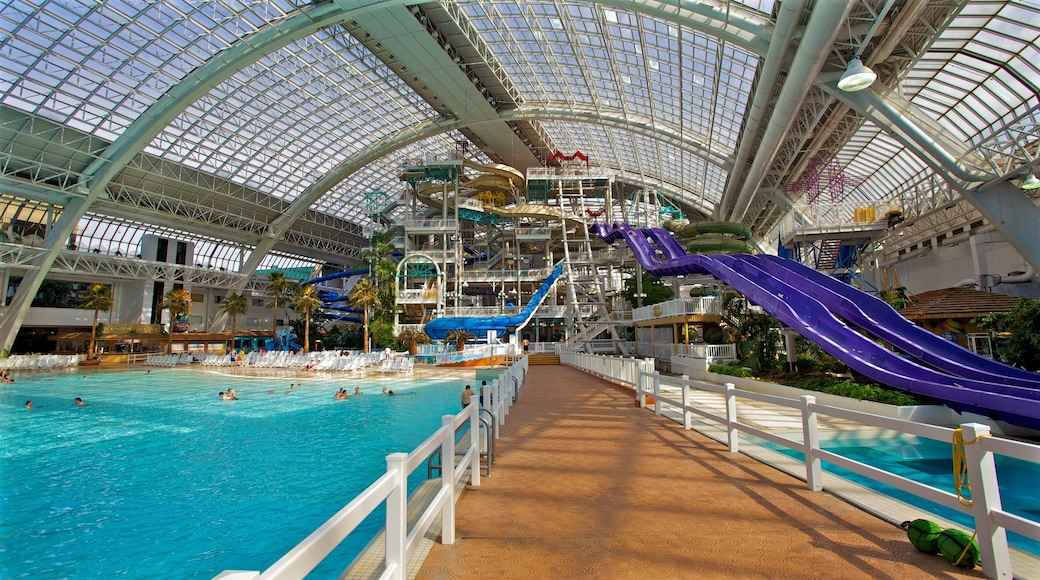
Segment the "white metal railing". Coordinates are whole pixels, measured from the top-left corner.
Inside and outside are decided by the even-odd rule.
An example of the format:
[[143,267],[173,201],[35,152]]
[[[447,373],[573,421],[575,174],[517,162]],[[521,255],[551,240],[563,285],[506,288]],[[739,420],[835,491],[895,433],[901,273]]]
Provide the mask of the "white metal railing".
[[447,219],[439,218],[413,218],[405,220],[405,227],[406,231],[421,230],[442,230],[447,231],[454,230],[457,224],[456,220],[452,218]]
[[[480,487],[480,440],[479,405],[471,404],[458,414],[443,416],[441,427],[409,453],[394,453],[386,456],[387,471],[321,526],[264,571],[223,571],[214,579],[235,580],[303,579],[336,548],[371,514],[381,505],[386,504],[384,569],[379,579],[403,580],[409,576],[408,564],[439,514],[441,526],[441,544],[455,543],[455,515],[456,489],[468,473],[472,487]],[[409,475],[438,452],[441,458],[441,487],[416,520],[412,529],[408,528],[409,499],[407,495]],[[511,366],[488,388],[484,407],[496,415],[496,425],[502,425],[509,408],[516,400],[527,373],[527,360],[525,356]],[[469,435],[461,454],[457,456],[458,432],[468,425]]]
[[780,222],[779,229],[784,240],[788,239],[798,234],[820,228],[829,230],[844,229],[855,232],[857,228],[871,228],[883,223],[887,226],[886,213],[890,210],[901,209],[882,204],[875,205],[851,202],[828,203],[823,201],[810,204],[797,206],[798,211],[788,213]]
[[716,362],[737,361],[736,344],[676,344],[672,346],[672,355],[703,359],[709,364]]
[[[1040,522],[1003,510],[998,487],[994,454],[1040,465],[1040,446],[1020,441],[990,436],[990,427],[976,423],[960,424],[971,492],[970,505],[965,506],[957,495],[845,457],[821,448],[817,422],[821,415],[868,425],[947,443],[953,441],[954,429],[816,403],[816,397],[807,394],[796,399],[737,389],[732,382],[722,386],[681,377],[662,376],[644,361],[624,363],[613,358],[569,353],[561,356],[561,362],[628,386],[636,385],[635,396],[641,407],[647,407],[647,396],[653,396],[652,410],[659,416],[666,407],[679,416],[685,429],[692,429],[694,417],[701,421],[717,424],[726,433],[724,442],[732,453],[739,451],[739,434],[744,433],[802,453],[805,459],[805,479],[809,490],[823,491],[822,462],[826,461],[855,473],[973,517],[984,574],[990,578],[1013,578],[1013,573],[1006,530],[1040,542]],[[801,416],[801,441],[793,437],[786,424],[783,431],[772,431],[740,422],[738,398],[751,400],[798,410]],[[718,394],[724,398],[724,415],[701,408],[691,396],[691,390]]]
[[436,355],[436,364],[450,364],[485,358],[515,356],[516,354],[514,345],[510,344],[485,344],[483,345],[467,345],[463,351],[458,351],[453,347],[449,349],[445,349]]
[[497,440],[500,436],[501,426],[505,424],[506,417],[509,413],[509,408],[518,400],[520,388],[525,381],[528,368],[528,360],[527,356],[522,356],[490,385],[482,386],[478,389],[480,405],[494,416],[494,436]]
[[632,320],[648,320],[683,315],[706,314],[721,314],[722,308],[721,298],[717,296],[706,296],[702,297],[675,299],[648,306],[637,308],[632,311]]

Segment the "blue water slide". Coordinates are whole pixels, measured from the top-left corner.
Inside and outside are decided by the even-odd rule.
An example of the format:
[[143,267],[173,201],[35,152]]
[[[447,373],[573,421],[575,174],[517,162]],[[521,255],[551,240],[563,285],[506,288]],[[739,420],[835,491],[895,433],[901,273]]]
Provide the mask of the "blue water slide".
[[789,279],[793,285],[778,279],[741,257],[688,255],[662,260],[651,243],[654,232],[636,230],[625,224],[618,224],[602,237],[609,242],[624,239],[645,271],[657,276],[670,276],[694,273],[707,273],[713,275],[856,371],[877,381],[912,393],[937,399],[953,409],[987,415],[1026,427],[1040,428],[1040,392],[1030,388],[992,383],[944,374],[909,361],[880,346],[840,321],[821,303],[797,289],[803,279],[792,275]]
[[265,343],[265,349],[269,351],[280,351],[287,350],[293,352],[298,352],[302,350],[302,346],[296,342],[290,341],[285,346],[281,341],[267,340]]
[[316,284],[339,278],[368,274],[370,270],[368,267],[364,268],[349,270],[315,278],[303,282],[303,286]]
[[534,312],[548,294],[553,285],[563,272],[562,266],[556,266],[550,275],[533,295],[525,308],[519,314],[488,317],[451,317],[434,319],[426,323],[424,327],[424,332],[434,340],[444,340],[448,332],[455,330],[466,330],[472,333],[479,339],[486,339],[489,331],[494,330],[500,336],[506,336],[511,328],[516,328],[522,326],[533,316]]
[[820,301],[833,312],[848,322],[891,344],[903,352],[927,364],[955,375],[973,378],[989,382],[1040,388],[1040,375],[1004,364],[978,355],[956,343],[943,338],[909,321],[887,303],[869,294],[797,262],[773,256],[762,255],[747,258],[760,268],[779,278],[797,277],[799,289]]

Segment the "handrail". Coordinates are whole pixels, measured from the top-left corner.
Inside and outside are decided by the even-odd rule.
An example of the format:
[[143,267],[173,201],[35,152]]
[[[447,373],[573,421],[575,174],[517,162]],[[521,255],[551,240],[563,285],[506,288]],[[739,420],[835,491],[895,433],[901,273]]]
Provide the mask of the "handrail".
[[[484,409],[479,409],[479,422],[487,430],[488,436],[488,450],[486,454],[488,459],[486,476],[491,477],[491,466],[494,462],[494,440],[492,435],[494,431],[494,417],[489,414],[487,418],[481,415],[489,412]],[[432,479],[435,471],[440,475],[443,471],[440,454],[436,453],[429,456],[427,463],[427,478]],[[475,436],[479,438],[479,431]]]
[[[739,389],[731,382],[722,386],[681,377],[663,376],[646,365],[620,365],[609,357],[565,353],[560,356],[563,363],[634,388],[636,399],[641,407],[647,407],[647,397],[653,397],[652,410],[660,416],[665,408],[679,415],[684,428],[692,430],[694,417],[706,422],[718,424],[726,433],[721,439],[733,453],[739,451],[739,434],[743,432],[803,453],[805,460],[805,481],[811,491],[823,491],[822,462],[827,461],[861,475],[974,517],[984,574],[990,578],[1013,578],[1006,530],[1040,541],[1040,523],[1002,509],[993,453],[1040,465],[1040,446],[1020,441],[990,436],[990,427],[977,423],[960,424],[963,434],[965,459],[968,469],[972,501],[966,507],[956,495],[844,457],[821,448],[817,424],[819,416],[824,415],[947,443],[953,440],[953,429],[818,403],[814,395],[804,395],[797,399]],[[739,421],[738,398],[798,409],[802,418],[801,440],[788,430],[772,432]],[[698,400],[690,396],[691,390],[715,393],[725,397],[724,415],[695,406]],[[707,436],[719,439],[714,433],[703,432]]]
[[[382,505],[386,504],[384,569],[380,579],[403,580],[408,577],[408,566],[420,542],[440,515],[441,543],[453,544],[455,540],[455,508],[458,486],[468,472],[471,486],[479,488],[481,475],[479,427],[483,410],[476,404],[471,404],[455,415],[443,415],[441,427],[409,453],[393,453],[386,456],[387,471],[333,516],[263,572],[255,571],[223,571],[214,580],[243,580],[302,579],[321,562],[371,514]],[[408,475],[434,453],[441,456],[441,488],[418,517],[412,528],[408,529]],[[507,378],[520,377],[511,389],[518,389],[527,374],[527,358],[523,357],[506,369],[496,382],[495,396],[498,402],[491,412],[493,417],[503,417],[513,400],[510,389],[502,386]],[[472,435],[460,459],[456,457],[457,433],[467,424]],[[489,448],[493,447],[493,437],[489,434]]]

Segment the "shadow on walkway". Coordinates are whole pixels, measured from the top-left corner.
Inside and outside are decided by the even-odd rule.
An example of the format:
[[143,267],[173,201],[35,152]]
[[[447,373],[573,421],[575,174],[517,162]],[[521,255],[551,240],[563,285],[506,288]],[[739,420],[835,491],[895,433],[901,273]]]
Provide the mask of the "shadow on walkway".
[[483,478],[481,487],[467,489],[457,505],[457,543],[434,546],[417,578],[518,577],[543,578],[762,578],[833,579],[982,578],[981,570],[968,571],[955,568],[940,556],[920,553],[907,540],[905,532],[824,492],[810,493],[804,483],[742,454],[730,454],[724,446],[634,405],[632,393],[567,366],[531,366],[517,405],[513,407],[497,444],[493,477]]

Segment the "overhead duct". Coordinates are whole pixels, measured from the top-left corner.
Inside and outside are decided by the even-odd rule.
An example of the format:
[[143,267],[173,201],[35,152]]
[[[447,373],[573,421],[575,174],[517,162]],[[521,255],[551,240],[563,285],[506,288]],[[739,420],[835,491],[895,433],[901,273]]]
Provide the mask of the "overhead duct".
[[910,251],[892,260],[877,265],[881,268],[888,267],[903,262],[926,255],[931,252],[932,248],[928,247],[923,247],[916,250]]
[[1027,264],[1027,268],[1025,272],[1021,274],[1003,276],[994,284],[1008,284],[1027,283],[1032,281],[1036,276],[1036,270],[1031,265]]
[[988,233],[996,231],[996,228],[990,224],[983,225],[984,226],[966,231],[944,238],[939,242],[941,246],[948,247],[955,246],[968,240],[971,236]]

